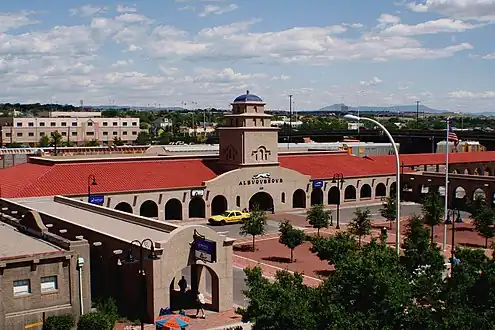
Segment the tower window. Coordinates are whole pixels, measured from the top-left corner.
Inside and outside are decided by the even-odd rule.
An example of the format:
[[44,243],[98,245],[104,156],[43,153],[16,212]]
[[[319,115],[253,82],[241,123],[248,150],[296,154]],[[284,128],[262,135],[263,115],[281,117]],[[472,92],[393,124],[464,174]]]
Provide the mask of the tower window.
[[236,206],[238,207],[242,206],[240,205],[241,203],[240,196],[237,196],[236,199]]
[[265,120],[261,119],[261,126],[264,126],[264,121]]
[[257,125],[256,119],[253,119],[253,122],[254,126],[258,126]]
[[254,106],[255,113],[256,112],[258,112],[257,106]]
[[281,202],[284,203],[285,203],[285,192],[282,192],[281,195]]

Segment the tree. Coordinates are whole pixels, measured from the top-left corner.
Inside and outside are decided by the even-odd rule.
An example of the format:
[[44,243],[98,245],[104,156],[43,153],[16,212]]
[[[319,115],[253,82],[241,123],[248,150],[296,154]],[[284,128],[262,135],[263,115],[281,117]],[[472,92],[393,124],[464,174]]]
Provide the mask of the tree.
[[423,218],[425,223],[431,227],[431,233],[430,244],[433,244],[434,240],[434,226],[441,224],[443,222],[444,210],[444,204],[442,200],[440,195],[437,190],[430,190],[423,200],[422,206]]
[[50,145],[50,139],[47,135],[43,135],[40,139],[38,143],[38,146],[43,148],[44,147],[49,147]]
[[473,222],[475,230],[477,231],[479,235],[485,238],[485,248],[488,248],[488,239],[495,237],[495,215],[492,209],[489,208],[484,204],[478,211],[471,215]]
[[246,268],[244,271],[246,275],[246,288],[243,292],[249,302],[247,307],[237,309],[236,313],[241,314],[243,322],[253,322],[252,330],[272,330],[287,329],[310,330],[316,329],[316,320],[312,306],[316,297],[314,288],[311,288],[303,284],[303,277],[299,274],[291,274],[285,271],[277,272],[273,283],[263,276],[260,268],[256,267],[252,269]]
[[50,133],[50,144],[54,147],[62,146],[63,142],[62,141],[62,135],[57,131]]
[[140,131],[135,141],[136,144],[141,145],[149,145],[151,142],[152,137],[151,136],[148,132],[144,131]]
[[354,217],[348,225],[348,229],[351,234],[358,236],[358,245],[361,246],[361,241],[362,237],[371,234],[371,213],[369,208],[362,209],[358,208],[354,213]]
[[296,229],[291,225],[289,221],[284,221],[286,222],[281,223],[279,228],[280,234],[279,242],[286,246],[290,249],[290,262],[293,263],[293,252],[295,248],[303,243],[305,239],[305,234],[303,230]]
[[473,216],[474,216],[481,210],[485,207],[486,207],[486,201],[485,197],[481,195],[477,195],[474,199],[475,200],[468,200],[466,204],[467,204],[468,210],[471,214]]
[[358,250],[358,245],[353,235],[347,232],[339,232],[333,236],[322,238],[323,237],[318,237],[312,240],[312,247],[310,248],[311,252],[315,253],[322,260],[326,260],[331,264],[335,265],[340,262],[346,260],[347,257]]
[[396,200],[395,196],[390,196],[385,199],[380,210],[380,212],[381,216],[387,219],[390,223],[390,229],[392,229],[392,223],[396,218],[396,210],[397,212],[396,205]]
[[245,219],[240,229],[240,234],[244,236],[251,235],[252,237],[252,251],[255,251],[255,237],[258,235],[262,235],[266,233],[266,223],[267,217],[266,212],[256,207],[251,211],[249,218]]
[[317,229],[317,236],[319,236],[320,229],[323,228],[328,228],[331,216],[331,211],[329,211],[325,210],[323,205],[321,204],[317,204],[312,206],[310,210],[307,211],[307,220],[313,227]]
[[113,141],[113,145],[118,146],[123,146],[124,144],[125,143],[121,140],[122,139],[118,137],[114,137]]
[[84,141],[84,146],[87,147],[92,147],[99,146],[100,144],[98,140],[94,139],[93,139],[89,141]]

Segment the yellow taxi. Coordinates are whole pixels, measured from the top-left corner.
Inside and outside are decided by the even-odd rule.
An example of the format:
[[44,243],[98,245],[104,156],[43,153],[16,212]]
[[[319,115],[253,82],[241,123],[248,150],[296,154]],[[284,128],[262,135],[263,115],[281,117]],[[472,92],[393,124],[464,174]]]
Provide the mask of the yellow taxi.
[[244,212],[237,210],[228,210],[223,213],[224,214],[211,216],[208,220],[209,224],[225,225],[228,223],[237,223],[242,222],[246,219],[250,217],[250,213],[248,212]]

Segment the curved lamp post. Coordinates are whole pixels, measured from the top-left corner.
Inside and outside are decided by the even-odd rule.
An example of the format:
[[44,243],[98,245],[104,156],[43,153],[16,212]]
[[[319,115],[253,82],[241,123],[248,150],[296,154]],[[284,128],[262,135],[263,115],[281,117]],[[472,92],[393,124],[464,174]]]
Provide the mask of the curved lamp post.
[[92,174],[91,173],[88,177],[87,191],[88,203],[90,203],[91,193],[91,186],[96,186],[97,184],[96,177]]
[[[344,177],[342,173],[335,173],[333,176],[332,183],[336,183],[339,193],[337,203],[337,222],[336,229],[340,229],[340,212],[341,194],[341,190],[343,186],[344,181]],[[333,221],[331,221],[331,226],[333,226]]]
[[[155,253],[154,243],[151,239],[147,238],[142,240],[133,240],[130,244],[126,258],[124,261],[126,263],[134,263],[139,261],[139,274],[141,276],[142,284],[142,303],[141,326],[141,330],[144,330],[144,319],[146,318],[147,308],[147,287],[146,276],[143,265],[144,259],[144,250],[145,248],[150,250],[150,255],[149,253],[148,259],[153,260],[158,260],[159,256]],[[132,253],[132,246],[139,247],[139,260],[134,257]]]
[[401,170],[399,154],[396,144],[392,136],[388,130],[379,122],[373,119],[365,117],[360,117],[350,114],[344,115],[344,119],[351,121],[367,121],[371,122],[381,128],[387,136],[392,144],[396,160],[396,251],[399,256],[400,252],[400,203],[401,183],[400,185]]

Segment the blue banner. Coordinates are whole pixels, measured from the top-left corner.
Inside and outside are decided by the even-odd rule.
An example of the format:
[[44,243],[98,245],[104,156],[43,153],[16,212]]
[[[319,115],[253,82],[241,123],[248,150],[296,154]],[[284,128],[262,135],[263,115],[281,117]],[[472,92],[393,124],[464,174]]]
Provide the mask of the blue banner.
[[206,261],[211,262],[216,262],[216,242],[210,240],[202,239],[197,239],[195,242],[195,252],[196,258]]
[[94,204],[97,205],[103,205],[104,203],[104,196],[100,195],[90,195],[88,199],[88,203]]

